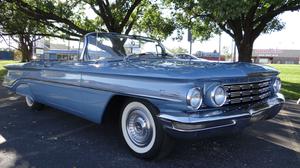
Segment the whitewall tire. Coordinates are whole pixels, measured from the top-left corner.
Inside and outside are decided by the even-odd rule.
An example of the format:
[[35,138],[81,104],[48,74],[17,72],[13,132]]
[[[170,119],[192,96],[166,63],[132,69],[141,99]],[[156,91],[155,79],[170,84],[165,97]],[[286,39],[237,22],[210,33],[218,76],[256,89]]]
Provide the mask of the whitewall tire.
[[121,131],[124,139],[129,148],[137,157],[147,159],[161,158],[168,154],[172,147],[172,140],[167,136],[163,130],[161,125],[157,119],[155,115],[159,113],[150,103],[142,101],[131,100],[131,101],[126,102],[121,115],[121,119],[120,123],[121,127]]
[[26,96],[25,99],[26,104],[29,108],[33,109],[38,110],[42,109],[43,105],[39,103],[35,102],[35,101],[32,97],[28,96]]

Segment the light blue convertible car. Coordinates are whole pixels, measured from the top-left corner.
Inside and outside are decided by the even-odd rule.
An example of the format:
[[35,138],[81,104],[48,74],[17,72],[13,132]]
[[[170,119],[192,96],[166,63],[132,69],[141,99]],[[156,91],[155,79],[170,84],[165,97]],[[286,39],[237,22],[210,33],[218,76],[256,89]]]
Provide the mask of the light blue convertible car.
[[47,105],[76,115],[99,124],[105,116],[117,113],[115,120],[120,126],[124,141],[135,155],[141,158],[150,159],[164,156],[170,151],[174,138],[194,139],[238,132],[253,122],[272,118],[281,110],[285,98],[279,93],[281,84],[277,71],[273,68],[266,66],[247,63],[223,63],[178,59],[168,52],[160,42],[149,38],[138,36],[131,36],[112,33],[90,33],[85,36],[84,48],[79,60],[67,62],[43,60],[22,64],[6,66],[8,73],[3,84],[10,90],[25,97],[26,102],[29,107],[37,109],[43,105]]

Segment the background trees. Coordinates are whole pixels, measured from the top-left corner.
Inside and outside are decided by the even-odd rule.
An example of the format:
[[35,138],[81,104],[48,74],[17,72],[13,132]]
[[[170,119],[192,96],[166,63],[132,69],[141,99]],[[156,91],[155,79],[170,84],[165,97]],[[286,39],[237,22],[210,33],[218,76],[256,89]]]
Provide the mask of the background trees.
[[188,51],[188,50],[184,48],[180,47],[177,48],[174,48],[169,50],[173,53],[181,53],[179,54],[186,53],[187,55]]
[[37,22],[31,20],[27,18],[27,16],[20,12],[21,11],[16,10],[15,6],[11,4],[0,4],[0,8],[2,12],[0,16],[0,35],[3,40],[5,40],[4,36],[10,36],[12,40],[19,44],[18,45],[17,49],[22,52],[22,62],[29,61],[31,60],[31,58],[33,51],[33,44],[35,40],[39,38],[38,36],[41,35],[46,35],[46,27]]
[[[115,1],[103,0],[70,0],[66,1],[52,0],[45,0],[41,1],[31,0],[7,0],[2,2],[0,8],[3,12],[3,16],[0,16],[1,21],[0,26],[3,35],[10,35],[13,39],[19,43],[19,50],[23,52],[23,57],[22,61],[28,61],[31,59],[33,42],[40,36],[48,36],[78,40],[85,34],[92,31],[113,32],[128,34],[134,29],[134,31],[146,33],[150,36],[162,39],[164,39],[174,31],[175,27],[172,19],[163,17],[160,7],[161,4],[154,2],[156,1],[151,2],[147,0],[119,0]],[[18,40],[15,39],[17,35]]]
[[261,33],[266,33],[281,30],[285,25],[278,19],[278,15],[286,11],[294,11],[300,9],[300,0],[241,0],[213,0],[215,1],[207,0],[164,0],[168,5],[173,8],[175,17],[177,18],[178,22],[184,22],[183,26],[188,28],[195,25],[198,27],[191,32],[197,37],[209,37],[213,33],[218,32],[217,28],[230,35],[236,43],[239,55],[239,61],[246,62],[251,62],[252,51],[254,42]]
[[[56,37],[66,39],[74,40],[78,40],[80,38],[73,36],[73,37],[58,28],[50,26],[41,21],[34,19],[30,16],[22,12],[15,4],[11,3],[0,3],[0,8],[1,12],[0,19],[0,35],[5,41],[4,36],[10,36],[12,40],[18,44],[18,48],[13,47],[18,50],[22,52],[22,57],[21,62],[30,61],[33,53],[33,43],[43,37]],[[12,47],[14,46],[9,46]]]
[[[254,40],[262,33],[266,33],[281,30],[284,26],[277,16],[286,11],[300,10],[300,0],[238,0],[217,0],[213,1],[207,0],[113,0],[70,0],[66,1],[54,0],[4,0],[1,4],[7,7],[2,9],[5,14],[4,21],[13,21],[19,19],[18,25],[24,22],[21,29],[28,32],[24,34],[46,34],[59,37],[66,38],[78,39],[88,32],[95,31],[115,32],[119,33],[130,34],[132,31],[146,34],[155,38],[164,39],[170,35],[175,29],[179,30],[188,28],[196,38],[203,40],[210,38],[214,34],[219,33],[223,31],[230,35],[236,43],[239,54],[239,61],[247,62],[251,62],[251,57]],[[15,26],[5,28],[7,32],[14,29],[17,24],[11,24]],[[8,13],[13,13],[23,18],[14,17]],[[93,15],[87,11],[93,11]],[[0,25],[6,23],[2,21]]]
[[[163,17],[160,10],[159,5],[156,1],[140,0],[118,0],[114,1],[106,0],[70,0],[66,1],[50,0],[39,1],[31,0],[7,0],[6,2],[13,4],[22,12],[28,16],[33,20],[40,22],[48,26],[53,27],[69,35],[79,37],[91,31],[102,31],[129,34],[133,28],[138,31],[142,31],[145,26],[134,26],[137,24],[149,24],[145,32],[152,34],[150,35],[165,37],[167,36],[175,29],[171,20]],[[88,15],[92,14],[86,10],[88,8],[94,12],[95,17]],[[155,25],[156,27],[150,31],[149,27]],[[155,31],[155,28],[159,28],[160,31]]]

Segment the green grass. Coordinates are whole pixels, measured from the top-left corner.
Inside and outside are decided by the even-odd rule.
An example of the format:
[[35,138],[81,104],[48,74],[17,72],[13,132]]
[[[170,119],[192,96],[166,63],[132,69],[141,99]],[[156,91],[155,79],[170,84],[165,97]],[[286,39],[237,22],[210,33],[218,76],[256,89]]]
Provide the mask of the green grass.
[[279,77],[281,78],[282,84],[282,88],[281,92],[285,95],[286,99],[290,99],[297,100],[300,98],[300,65],[294,64],[271,64],[270,66],[274,67],[280,71],[280,73]]
[[5,76],[7,72],[5,68],[4,69],[4,65],[18,63],[17,61],[7,60],[9,61],[5,60],[0,60],[0,80],[2,80],[4,76]]

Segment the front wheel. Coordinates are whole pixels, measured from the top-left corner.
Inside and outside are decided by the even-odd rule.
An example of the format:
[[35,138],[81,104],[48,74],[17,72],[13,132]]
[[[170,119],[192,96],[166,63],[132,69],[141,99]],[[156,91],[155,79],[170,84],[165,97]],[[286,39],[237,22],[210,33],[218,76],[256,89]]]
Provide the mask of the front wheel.
[[27,96],[25,97],[26,105],[30,108],[36,110],[41,110],[43,108],[43,104],[42,104],[35,102],[35,100],[31,97]]
[[164,157],[171,151],[173,144],[173,140],[166,135],[161,125],[156,117],[158,111],[149,103],[142,101],[128,101],[125,105],[121,117],[121,128],[122,134],[126,143],[135,156],[145,159],[159,159]]

